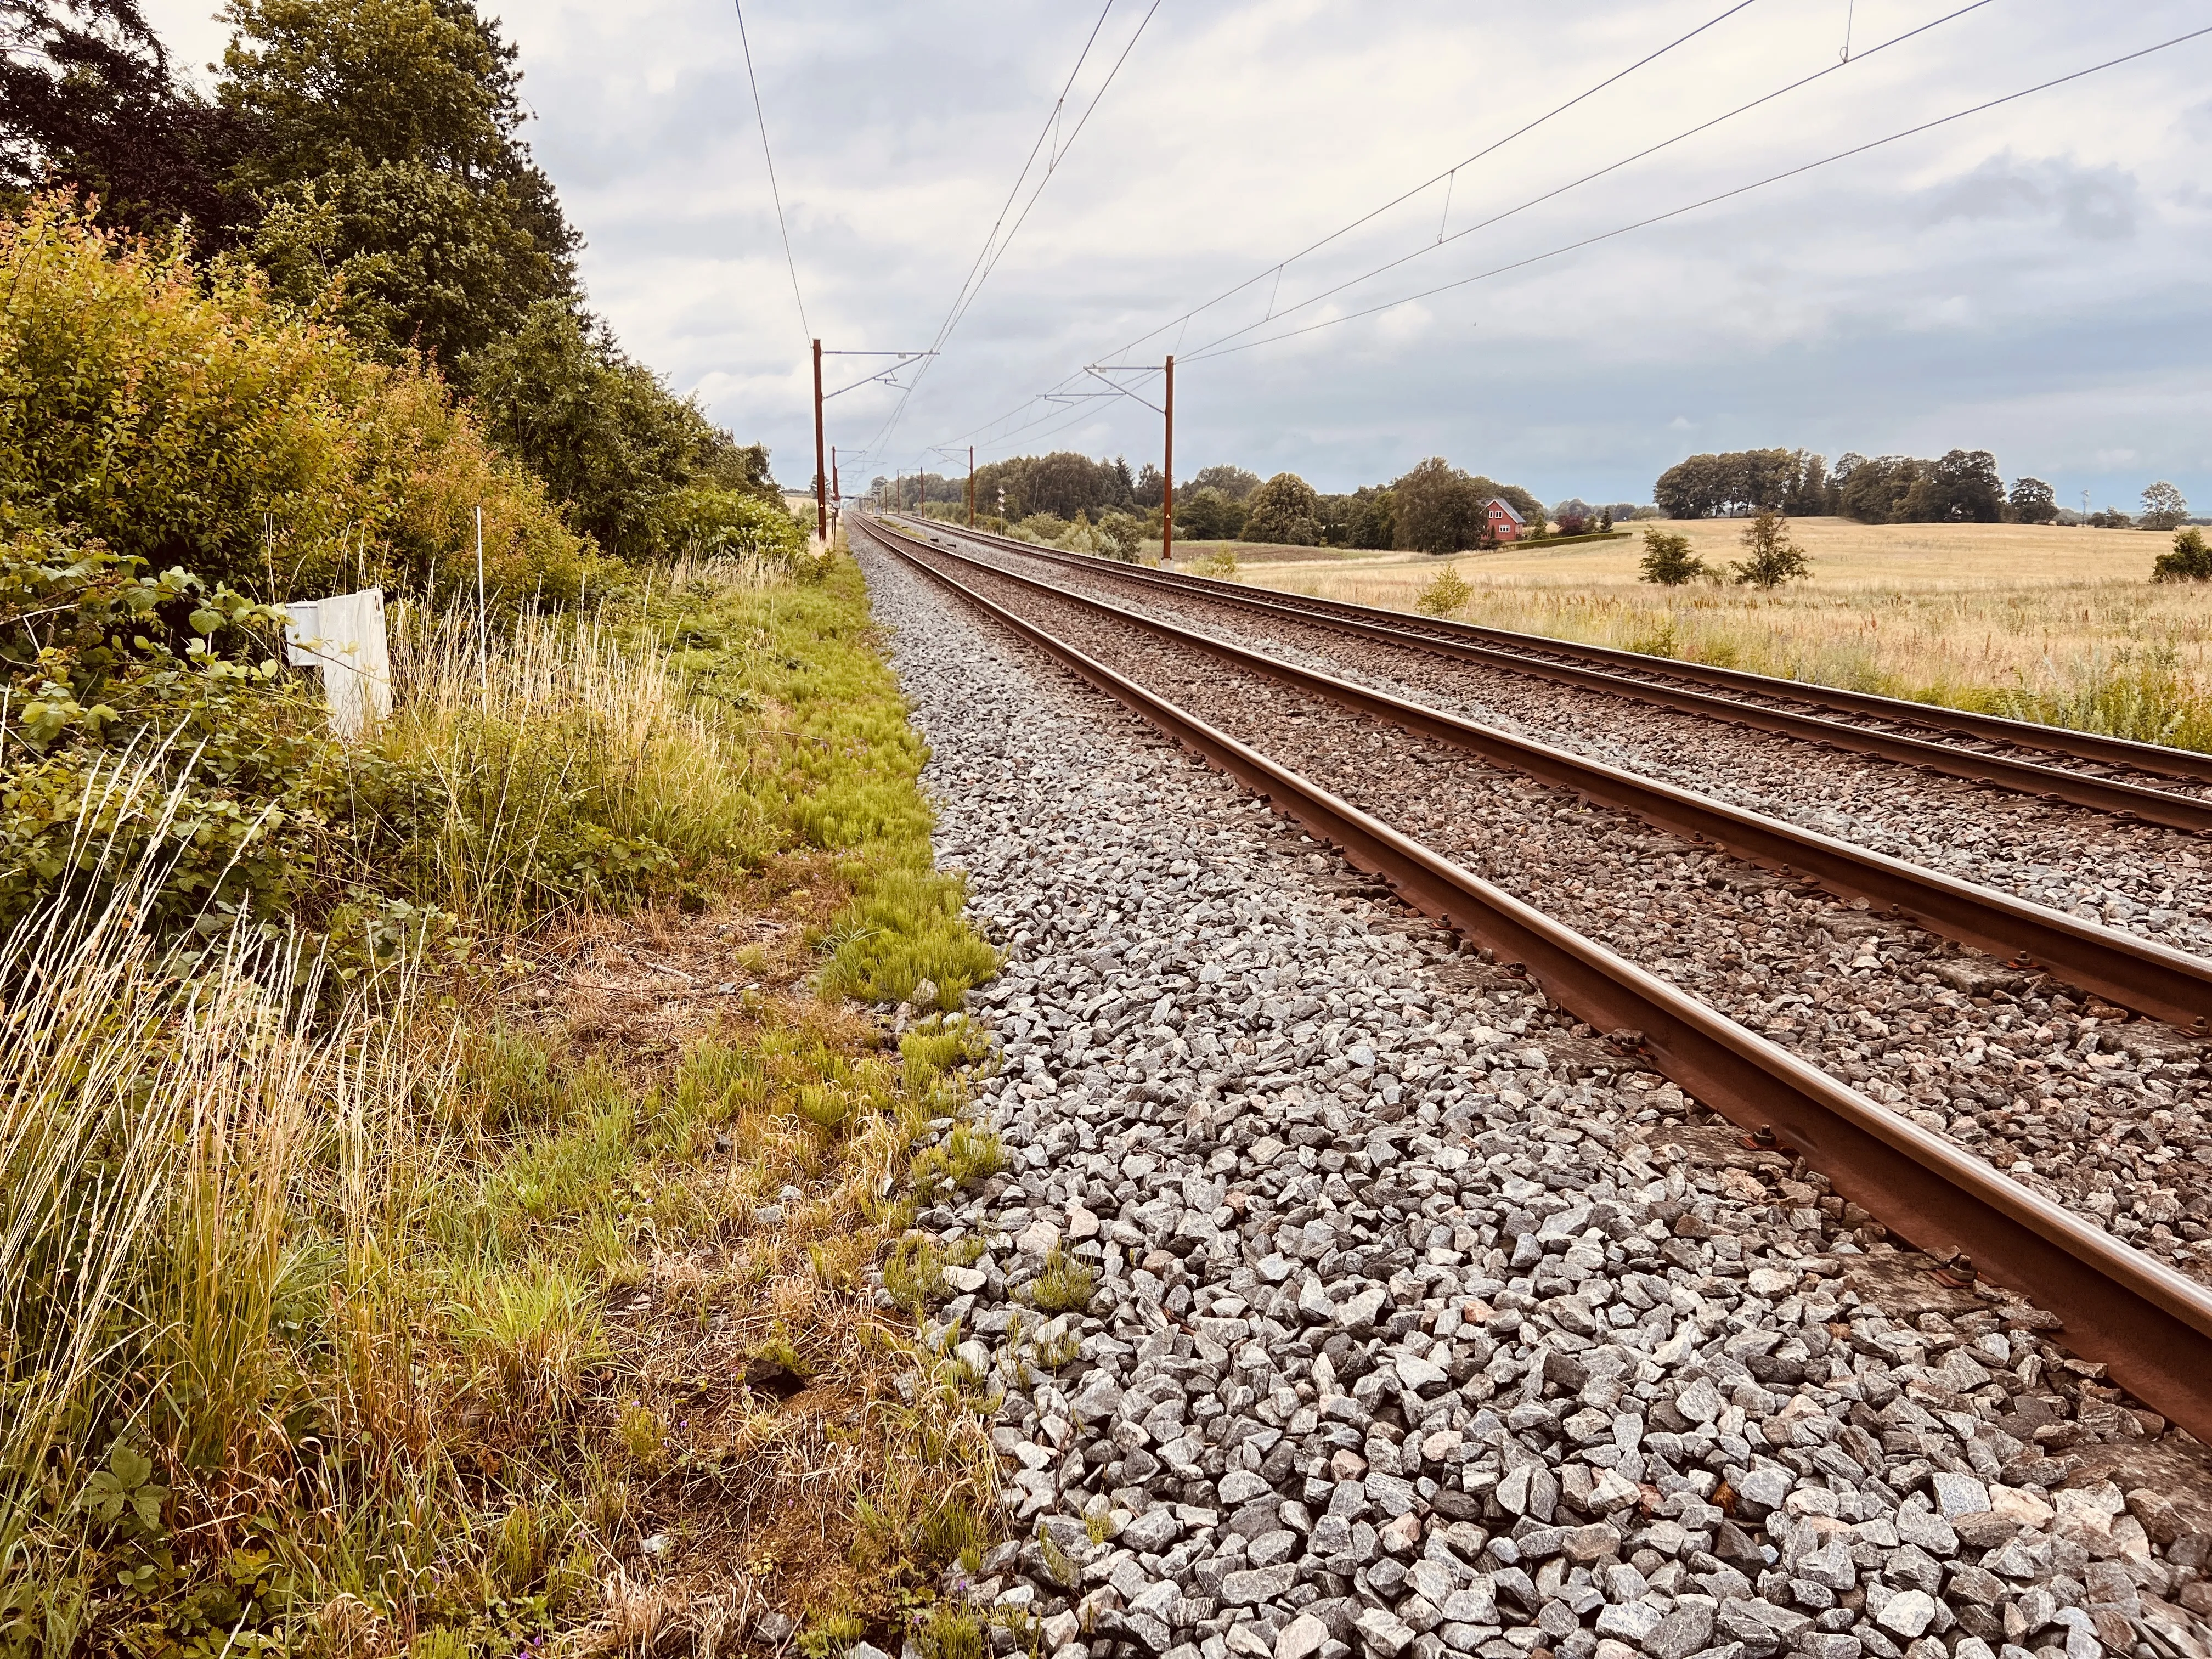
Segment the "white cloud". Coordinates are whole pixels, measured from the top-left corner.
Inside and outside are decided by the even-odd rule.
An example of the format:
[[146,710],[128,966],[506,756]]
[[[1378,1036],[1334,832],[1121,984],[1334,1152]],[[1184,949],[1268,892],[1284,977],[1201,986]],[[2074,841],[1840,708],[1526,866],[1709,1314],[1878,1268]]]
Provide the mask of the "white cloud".
[[[1553,498],[1638,498],[1686,445],[1802,444],[1827,451],[1992,447],[2006,470],[2131,499],[2156,466],[2209,500],[2195,396],[2212,343],[2196,272],[2211,40],[2179,48],[1645,229],[1273,346],[1205,360],[1204,343],[1275,310],[1293,328],[1502,266],[2179,33],[2200,20],[2188,0],[2142,0],[2120,9],[2008,0],[1851,64],[1753,112],[1439,249],[1444,189],[1430,189],[1272,279],[1271,264],[1716,13],[1716,0],[1595,0],[1577,8],[1470,8],[1455,0],[1348,8],[1306,0],[1166,0],[896,428],[879,465],[906,468],[1133,338],[1145,361],[1177,349],[1183,470],[1225,459],[1346,489],[1438,452]],[[583,264],[593,296],[630,346],[799,478],[811,465],[806,370],[730,9],[657,0],[501,0],[538,119],[528,135],[590,243]],[[1097,12],[1038,0],[947,0],[922,9],[868,0],[753,0],[746,14],[811,322],[833,346],[916,347],[933,336]],[[1840,22],[1830,7],[1755,6],[1454,178],[1449,228],[1472,225],[1835,61]],[[1127,401],[989,429],[987,455],[1048,442],[1154,457],[1158,417]],[[1950,10],[1948,0],[1856,0],[1855,53]],[[873,441],[896,395],[871,388],[832,404],[831,437],[847,454]],[[149,0],[149,14],[196,58],[220,53],[205,0]],[[1143,10],[1115,4],[1072,106],[1081,109]],[[1309,295],[1409,252],[1405,268],[1308,307]],[[1183,309],[1266,272],[1234,301],[1175,325]]]

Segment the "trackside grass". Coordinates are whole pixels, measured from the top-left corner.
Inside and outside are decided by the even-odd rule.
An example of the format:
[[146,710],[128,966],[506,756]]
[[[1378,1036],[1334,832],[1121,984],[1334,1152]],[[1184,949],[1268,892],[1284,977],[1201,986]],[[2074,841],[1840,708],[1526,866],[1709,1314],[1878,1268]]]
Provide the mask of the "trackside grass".
[[[802,1648],[896,1628],[951,1559],[986,1542],[994,1497],[982,1380],[915,1346],[910,1318],[878,1303],[870,1270],[901,1243],[921,1191],[988,1177],[996,1144],[960,1120],[975,1045],[958,1012],[924,1015],[897,1041],[844,1000],[909,1000],[926,979],[948,1009],[997,959],[960,921],[961,885],[931,870],[920,743],[875,644],[858,571],[841,557],[817,567],[699,567],[610,598],[586,619],[526,618],[481,651],[465,623],[422,619],[404,634],[396,719],[349,761],[353,821],[331,840],[329,880],[380,871],[386,948],[344,957],[246,918],[187,961],[135,925],[165,874],[158,857],[84,903],[38,910],[0,950],[10,1037],[0,1061],[0,1645],[13,1652],[507,1655],[556,1639],[578,1651],[732,1643],[770,1607],[803,1613]],[[101,772],[101,822],[174,810],[173,767],[126,756]],[[438,926],[392,927],[394,906]]]

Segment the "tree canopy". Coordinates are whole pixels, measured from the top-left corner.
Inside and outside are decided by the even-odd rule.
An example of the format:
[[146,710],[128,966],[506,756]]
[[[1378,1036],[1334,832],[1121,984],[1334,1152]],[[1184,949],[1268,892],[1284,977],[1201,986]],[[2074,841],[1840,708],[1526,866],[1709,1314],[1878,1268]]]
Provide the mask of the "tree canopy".
[[538,301],[577,299],[573,256],[580,240],[563,216],[552,186],[518,136],[523,118],[514,47],[465,0],[234,0],[229,15],[238,32],[226,54],[218,102],[251,138],[232,167],[232,182],[262,210],[252,246],[282,294],[308,302],[335,283],[349,325],[370,337],[417,349],[449,365],[514,331]]
[[0,187],[100,196],[102,222],[130,228],[187,227],[198,251],[241,250],[265,276],[268,297],[346,331],[358,350],[397,368],[428,365],[479,403],[491,441],[550,481],[574,529],[632,556],[748,539],[774,494],[763,450],[744,447],[619,349],[610,331],[583,308],[573,264],[578,240],[525,143],[515,50],[468,0],[233,0],[226,16],[235,29],[212,100],[179,83],[137,0],[0,0]]
[[1261,485],[1261,480],[1258,475],[1244,468],[1231,465],[1217,465],[1201,469],[1184,488],[1194,489],[1211,488],[1218,491],[1231,501],[1243,505]]
[[1832,513],[1825,458],[1805,451],[1776,448],[1692,456],[1663,472],[1654,486],[1654,498],[1669,518],[1700,518],[1765,508],[1811,514]]
[[1255,489],[1246,503],[1246,517],[1241,533],[1244,539],[1258,543],[1310,546],[1320,544],[1319,497],[1310,485],[1295,474],[1282,471]]
[[0,0],[0,191],[21,199],[33,191],[58,188],[100,199],[108,222],[143,231],[191,222],[204,241],[221,241],[239,215],[220,186],[233,145],[230,123],[221,111],[176,84],[162,44],[145,20],[137,0]]

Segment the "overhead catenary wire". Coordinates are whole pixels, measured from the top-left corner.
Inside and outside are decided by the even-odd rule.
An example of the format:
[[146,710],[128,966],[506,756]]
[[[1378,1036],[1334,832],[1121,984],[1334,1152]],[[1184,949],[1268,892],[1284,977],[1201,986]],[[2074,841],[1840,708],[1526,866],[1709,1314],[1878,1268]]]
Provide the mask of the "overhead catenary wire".
[[766,123],[743,15],[742,0],[733,0],[748,80],[756,111],[768,176],[795,301],[801,324],[802,338],[811,340],[812,333],[807,318],[775,173]]
[[1192,353],[1192,361],[1227,356],[1342,325],[1583,249],[1746,194],[2172,48],[2212,33],[2210,25],[1856,145],[1655,215],[1534,254],[1370,307],[1254,340]]
[[[1062,142],[1058,136],[1060,120],[1068,97],[1115,1],[1107,0],[1038,137],[1015,180],[983,245],[931,343],[932,361],[965,316],[1063,161],[1103,100],[1162,2],[1153,0],[1073,129]],[[891,410],[870,447],[885,447],[927,371],[927,362]],[[1048,139],[1051,141],[1045,172],[1009,228],[1006,221]]]
[[[1717,14],[1479,149],[1473,155],[1413,186],[1202,303],[1113,349],[1107,356],[1117,356],[1136,349],[1169,328],[1185,328],[1194,317],[1231,298],[1273,274],[1279,279],[1283,268],[1320,250],[1440,182],[1451,183],[1459,171],[1474,164],[1691,41],[1758,1],[1736,0]],[[963,441],[1021,411],[1031,399],[961,435]],[[1076,377],[1072,374],[1057,384],[1062,386]],[[893,418],[905,407],[903,398]],[[1178,336],[1177,355],[1182,350]]]
[[1284,266],[1304,258],[1442,182],[1449,187],[1459,171],[1473,166],[1705,33],[1755,3],[1758,0],[1737,0],[1719,13],[1487,144],[1463,160],[1409,188],[1222,293],[1113,349],[1115,356],[1134,349],[1168,328],[1176,326],[1234,296]]
[[1271,302],[1268,315],[1208,341],[1188,353],[1190,362],[1216,352],[1215,349],[1274,319],[1306,308],[1448,246],[1715,128],[1856,64],[1992,3],[1996,0],[1970,0],[1968,3],[1864,50],[1855,58],[1830,64],[1630,155],[1486,217],[1333,285],[1276,312]]

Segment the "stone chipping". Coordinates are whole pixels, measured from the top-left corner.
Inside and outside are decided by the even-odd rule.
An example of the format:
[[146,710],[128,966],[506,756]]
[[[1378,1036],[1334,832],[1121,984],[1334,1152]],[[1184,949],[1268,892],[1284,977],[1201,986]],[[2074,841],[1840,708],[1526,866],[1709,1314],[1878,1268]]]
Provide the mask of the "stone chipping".
[[1521,775],[1105,616],[1057,592],[1037,593],[989,570],[961,569],[976,586],[1080,647],[1408,831],[1478,872],[2051,1199],[2201,1280],[2212,1281],[2212,1128],[2203,1036],[2141,1019],[1838,898],[1647,825],[1630,813]]
[[[932,757],[940,859],[970,873],[972,909],[1008,953],[1006,973],[973,1000],[997,1047],[974,1104],[1003,1140],[1006,1171],[917,1223],[961,1258],[928,1328],[1001,1389],[993,1429],[1012,1536],[946,1587],[987,1613],[993,1649],[1074,1659],[1766,1659],[1786,1652],[1832,1659],[2212,1659],[2203,1454],[2051,1340],[2048,1316],[1987,1288],[1945,1284],[1790,1157],[1757,1149],[1510,975],[1395,908],[1369,883],[1073,680],[863,544],[861,556]],[[1056,1311],[1032,1305],[1041,1274],[1091,1272],[1089,1302]]]
[[[1146,612],[1613,764],[2197,954],[2212,954],[2212,848],[2199,836],[1936,775],[1864,755],[1822,750],[1797,739],[1622,698],[1575,690],[1511,672],[1355,637],[1289,618],[1266,617],[1186,592],[1173,595],[976,543],[969,550],[1010,560],[1029,574],[1126,606],[1139,598]],[[2202,791],[2178,780],[2134,778],[2186,793]]]

